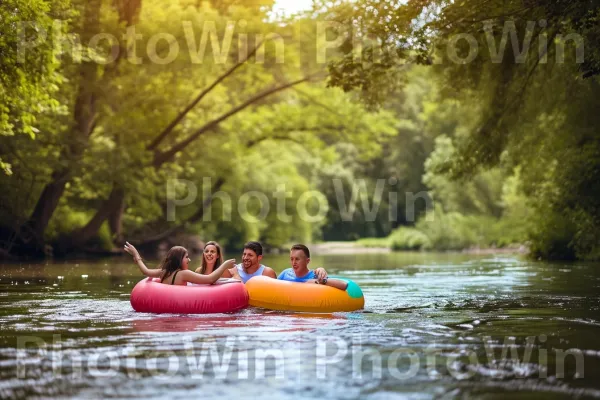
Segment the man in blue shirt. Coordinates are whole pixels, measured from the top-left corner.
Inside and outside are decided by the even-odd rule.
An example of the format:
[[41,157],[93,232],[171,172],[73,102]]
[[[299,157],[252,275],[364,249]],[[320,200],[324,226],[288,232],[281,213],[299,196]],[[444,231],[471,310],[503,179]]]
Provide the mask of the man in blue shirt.
[[324,268],[318,268],[314,270],[309,270],[308,265],[310,261],[310,253],[308,248],[302,244],[297,244],[292,247],[290,253],[290,260],[292,267],[282,271],[278,278],[280,280],[296,282],[312,282],[334,287],[343,290],[347,288],[347,283],[344,281],[336,279],[329,279],[327,273]]

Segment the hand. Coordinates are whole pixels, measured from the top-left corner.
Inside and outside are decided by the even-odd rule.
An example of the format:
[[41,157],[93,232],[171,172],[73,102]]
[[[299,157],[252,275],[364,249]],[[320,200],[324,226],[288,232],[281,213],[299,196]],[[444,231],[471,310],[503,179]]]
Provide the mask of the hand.
[[136,259],[141,258],[136,248],[128,242],[127,241],[124,247],[124,250],[131,255]]
[[233,278],[241,280],[241,278],[238,272],[237,267],[234,266],[234,267],[228,270],[231,275]]
[[324,268],[318,268],[314,270],[314,272],[316,279],[320,282],[324,281],[322,280],[328,277],[327,273]]
[[235,265],[236,260],[234,259],[228,259],[230,260],[226,260],[223,264],[227,265],[228,270],[229,269]]

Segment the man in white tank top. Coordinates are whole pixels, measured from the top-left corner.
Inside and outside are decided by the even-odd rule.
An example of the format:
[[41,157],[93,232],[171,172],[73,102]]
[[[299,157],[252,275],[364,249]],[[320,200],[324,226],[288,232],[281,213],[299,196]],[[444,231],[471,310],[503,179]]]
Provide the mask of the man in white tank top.
[[245,283],[251,278],[255,276],[266,276],[274,279],[278,278],[274,270],[264,265],[260,264],[262,257],[263,250],[261,244],[257,242],[249,242],[245,244],[242,259],[242,264],[237,265],[225,272],[222,277],[226,278],[229,277],[238,279]]

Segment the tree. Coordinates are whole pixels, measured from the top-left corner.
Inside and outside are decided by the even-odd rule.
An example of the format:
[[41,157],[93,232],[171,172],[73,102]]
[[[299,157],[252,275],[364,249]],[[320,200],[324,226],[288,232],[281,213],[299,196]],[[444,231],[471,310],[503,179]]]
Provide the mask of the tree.
[[[41,113],[48,113],[56,110],[59,105],[53,96],[62,80],[55,57],[54,42],[51,38],[44,40],[53,30],[53,18],[67,18],[68,2],[63,0],[46,1],[42,0],[25,1],[17,0],[6,0],[0,6],[0,30],[2,37],[0,44],[0,52],[2,59],[0,66],[0,136],[4,142],[14,135],[25,135],[33,140],[39,131],[36,125],[36,117]],[[3,160],[0,154],[0,167],[3,174],[11,174],[11,164]]]
[[[268,9],[259,4],[214,9],[208,4],[146,0],[142,7],[139,1],[79,3],[82,18],[69,25],[69,32],[81,33],[84,52],[83,63],[61,57],[61,70],[67,78],[56,95],[66,105],[60,114],[44,116],[40,123],[39,141],[25,144],[9,141],[19,167],[13,179],[1,181],[2,187],[19,190],[1,194],[7,201],[7,211],[2,220],[20,240],[11,250],[29,255],[33,246],[40,253],[46,244],[52,245],[55,256],[79,251],[97,243],[100,235],[104,246],[127,235],[148,243],[175,232],[194,230],[209,234],[226,230],[237,233],[228,238],[232,243],[257,234],[278,245],[291,237],[308,238],[321,226],[300,220],[290,203],[291,227],[278,220],[274,209],[265,222],[253,225],[239,220],[204,220],[205,213],[214,211],[210,191],[193,204],[180,209],[174,221],[166,220],[166,182],[175,178],[201,182],[204,177],[212,178],[212,192],[227,190],[236,201],[249,189],[270,193],[283,181],[295,182],[294,199],[313,186],[311,175],[302,169],[302,159],[308,155],[326,160],[333,156],[327,145],[340,140],[349,141],[374,157],[380,145],[370,143],[369,138],[392,134],[393,117],[386,113],[371,113],[346,93],[323,86],[320,66],[305,62],[306,45],[312,39],[296,32],[308,32],[309,23],[285,24],[264,19]],[[145,54],[133,54],[133,45],[123,34],[133,27],[142,37],[136,48],[153,50]],[[94,31],[118,38],[91,49],[85,47]],[[273,164],[255,170],[248,160],[265,160],[264,151],[273,152]],[[197,53],[204,36],[208,44],[203,55]],[[168,58],[177,45],[180,51],[168,62],[160,61]],[[22,225],[35,234],[33,238],[23,233]],[[216,47],[210,40],[211,31],[219,41]],[[231,21],[236,21],[235,34],[230,36]],[[156,41],[157,34],[167,34],[166,39]],[[290,169],[281,169],[282,162],[289,164]]]
[[[360,59],[355,56],[355,48],[350,46],[330,65],[331,83],[347,90],[358,90],[368,104],[381,103],[378,82],[405,82],[392,78],[406,69],[406,62],[430,65],[445,82],[445,96],[456,99],[463,108],[477,110],[472,123],[453,141],[456,150],[446,163],[439,163],[439,171],[454,179],[472,179],[480,170],[502,166],[521,170],[522,191],[529,197],[538,216],[530,226],[529,237],[534,255],[546,258],[597,258],[600,241],[597,235],[600,211],[597,182],[600,159],[598,155],[597,115],[594,111],[600,61],[598,20],[600,12],[597,2],[543,1],[469,1],[463,2],[411,1],[404,4],[388,1],[365,0],[351,3],[340,2],[327,11],[338,20],[369,39]],[[380,47],[385,55],[378,60],[372,57]]]

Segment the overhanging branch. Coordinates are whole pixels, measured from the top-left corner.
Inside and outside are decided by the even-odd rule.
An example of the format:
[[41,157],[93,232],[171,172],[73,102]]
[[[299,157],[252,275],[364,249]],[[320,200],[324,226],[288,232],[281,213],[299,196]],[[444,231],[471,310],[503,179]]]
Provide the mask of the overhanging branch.
[[224,80],[230,76],[239,68],[255,55],[259,48],[262,46],[263,42],[261,40],[250,53],[248,53],[244,59],[240,61],[220,76],[209,86],[205,89],[182,111],[176,117],[151,143],[147,145],[147,150],[155,150],[162,140],[172,132],[175,127],[196,105],[218,85]]
[[203,134],[218,127],[219,124],[236,114],[257,102],[271,95],[302,83],[309,81],[312,78],[309,76],[286,84],[268,89],[260,93],[215,119],[207,123],[184,140],[176,144],[170,149],[164,152],[159,152],[155,153],[153,164],[155,168],[158,168],[166,162],[170,161],[175,155]]

